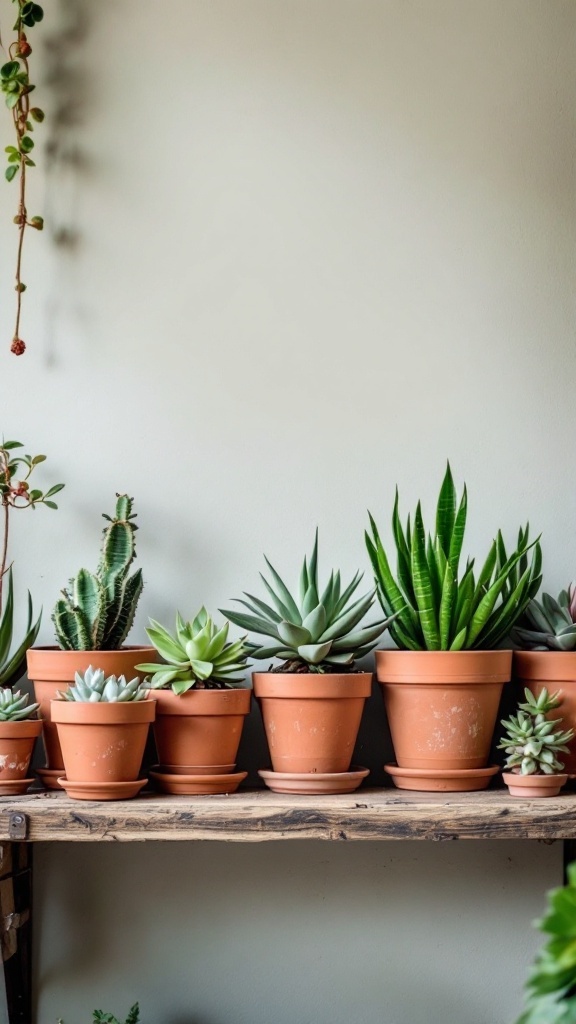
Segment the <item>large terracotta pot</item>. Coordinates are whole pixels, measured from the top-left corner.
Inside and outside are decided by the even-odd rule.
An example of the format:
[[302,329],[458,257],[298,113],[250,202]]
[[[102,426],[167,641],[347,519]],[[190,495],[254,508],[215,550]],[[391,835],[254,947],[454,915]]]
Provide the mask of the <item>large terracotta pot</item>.
[[260,705],[274,772],[307,773],[341,773],[349,770],[366,698],[371,694],[372,673],[325,674],[299,673],[253,673],[254,693]]
[[[151,695],[157,702],[157,714],[154,726],[154,735],[160,764],[173,767],[189,767],[189,774],[205,774],[207,768],[211,768],[213,774],[225,773],[235,763],[245,717],[250,711],[251,691],[247,689],[198,689],[194,688],[181,695],[176,695],[170,690],[152,690]],[[196,766],[205,771],[196,773]]]
[[51,704],[52,721],[56,726],[63,756],[66,778],[76,783],[97,783],[130,782],[136,780],[140,772],[149,725],[155,718],[156,700],[85,703],[73,701],[53,700]]
[[26,778],[35,742],[42,731],[42,721],[34,719],[19,721],[6,721],[0,722],[0,784],[9,781]]
[[376,652],[377,677],[383,688],[385,704],[397,762],[401,768],[438,769],[472,769],[486,767],[503,685],[511,678],[512,651],[467,651],[453,652],[384,650]]
[[95,668],[102,668],[107,675],[124,675],[128,681],[137,675],[143,679],[145,674],[136,671],[135,665],[142,662],[156,662],[159,657],[155,648],[150,646],[133,646],[114,651],[64,651],[57,647],[38,647],[29,649],[27,653],[27,669],[29,678],[33,682],[35,698],[40,704],[40,714],[44,722],[44,740],[46,751],[48,770],[63,770],[63,761],[57,731],[50,718],[50,704],[57,696],[57,691],[66,689],[73,682],[76,671],[83,672],[91,665]]
[[[515,651],[513,659],[513,675],[536,696],[546,687],[551,694],[559,691],[562,698],[562,706],[551,714],[551,718],[562,718],[564,727],[576,729],[576,652],[534,651]],[[560,754],[560,760],[564,762],[564,767],[568,774],[576,774],[576,738],[569,743],[570,754]]]

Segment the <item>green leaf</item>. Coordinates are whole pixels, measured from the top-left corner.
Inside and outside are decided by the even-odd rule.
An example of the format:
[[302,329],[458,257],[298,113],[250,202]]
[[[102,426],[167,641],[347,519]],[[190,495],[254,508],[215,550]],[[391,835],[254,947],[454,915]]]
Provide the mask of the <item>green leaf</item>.
[[301,645],[305,645],[309,644],[312,638],[310,632],[302,626],[296,625],[282,620],[277,626],[278,635],[285,644],[296,649]]
[[425,550],[425,534],[420,501],[416,510],[412,543],[411,562],[412,576],[421,625],[427,650],[440,650],[440,638],[438,628],[437,610],[434,606],[433,590]]
[[467,491],[465,484],[453,527],[449,550],[447,554],[454,580],[457,580],[460,559],[465,531],[467,514]]
[[12,181],[18,172],[18,166],[11,164],[5,171],[5,177],[8,182]]
[[440,620],[440,640],[441,650],[445,651],[449,649],[450,641],[450,630],[454,600],[456,589],[455,580],[450,562],[447,562],[443,581],[439,620]]
[[39,122],[43,122],[45,118],[45,114],[43,110],[37,107],[32,107],[29,112],[30,116],[34,121]]
[[34,140],[30,136],[26,135],[21,138],[20,143],[20,148],[22,152],[27,153],[31,152],[34,147]]
[[438,501],[436,515],[436,534],[446,556],[449,554],[456,512],[456,493],[449,462],[448,462]]
[[303,645],[299,646],[297,650],[298,654],[302,659],[310,664],[316,665],[321,663],[329,652],[332,646],[330,642],[327,643]]

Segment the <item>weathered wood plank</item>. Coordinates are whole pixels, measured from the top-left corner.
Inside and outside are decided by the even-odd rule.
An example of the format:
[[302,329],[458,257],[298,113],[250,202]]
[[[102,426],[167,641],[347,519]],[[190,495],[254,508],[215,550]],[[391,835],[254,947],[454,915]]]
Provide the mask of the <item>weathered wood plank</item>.
[[71,800],[64,794],[44,792],[0,800],[0,842],[7,838],[10,813],[18,812],[27,815],[27,841],[101,841],[212,840],[250,842],[290,839],[350,840],[455,839],[522,839],[545,840],[576,839],[576,795],[568,794],[545,800],[512,800],[504,790],[465,794],[424,794],[369,789],[349,796],[301,797],[281,796],[262,790],[215,797],[177,797],[146,794],[134,800],[103,803]]

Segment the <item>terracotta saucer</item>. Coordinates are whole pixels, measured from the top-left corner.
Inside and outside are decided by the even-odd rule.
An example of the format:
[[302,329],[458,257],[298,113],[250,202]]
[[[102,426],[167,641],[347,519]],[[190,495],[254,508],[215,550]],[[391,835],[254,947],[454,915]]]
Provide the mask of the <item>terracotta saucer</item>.
[[74,799],[103,801],[127,799],[135,796],[147,783],[146,778],[128,782],[109,782],[97,783],[75,782],[67,779],[62,775],[59,779],[59,785],[66,790],[67,795]]
[[30,786],[35,781],[32,777],[27,779],[20,779],[0,781],[0,796],[5,796],[20,795],[26,792]]
[[463,792],[483,790],[487,788],[491,778],[499,772],[499,766],[492,766],[485,768],[455,770],[457,769],[431,769],[401,768],[394,764],[385,764],[384,769],[393,779],[394,784],[397,788],[423,792]]
[[58,779],[62,777],[64,772],[63,768],[56,769],[40,768],[35,773],[44,787],[48,789],[60,790]]
[[[248,772],[240,772],[229,774],[192,774],[188,775],[167,773],[156,770],[152,770],[148,773],[156,788],[162,792],[177,795],[213,795],[234,793],[240,784],[247,776]],[[154,766],[158,769],[162,766]]]
[[297,773],[275,772],[271,770],[260,770],[258,773],[265,783],[273,792],[303,795],[309,795],[323,794],[327,795],[353,792],[369,774],[369,770],[358,766],[352,766],[349,772],[335,773]]
[[201,766],[195,765],[191,766],[173,765],[161,765],[155,766],[155,771],[162,774],[190,776],[195,777],[201,775],[229,775],[233,773],[236,766],[234,763],[227,765],[219,765]]

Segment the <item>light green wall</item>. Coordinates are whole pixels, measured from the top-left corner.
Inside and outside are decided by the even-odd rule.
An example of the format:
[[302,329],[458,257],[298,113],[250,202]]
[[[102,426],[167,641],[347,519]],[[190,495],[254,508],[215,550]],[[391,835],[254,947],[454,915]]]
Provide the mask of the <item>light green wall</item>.
[[[147,582],[133,638],[141,641],[147,615],[193,614],[203,601],[213,610],[256,583],[264,549],[290,578],[320,525],[322,567],[367,568],[361,535],[368,506],[386,526],[396,481],[407,507],[421,496],[429,510],[448,455],[459,483],[466,477],[470,498],[469,551],[480,556],[499,525],[510,538],[526,518],[543,534],[547,584],[553,591],[576,573],[573,429],[576,350],[574,335],[576,5],[570,0],[158,0],[46,0],[46,20],[36,34],[41,100],[49,116],[36,138],[51,142],[52,165],[31,175],[30,213],[44,213],[48,230],[28,239],[25,256],[24,358],[10,356],[15,188],[0,187],[0,429],[50,456],[45,479],[67,481],[59,510],[15,522],[13,549],[21,595],[28,585],[45,610],[42,641],[52,639],[48,612],[61,586],[81,563],[94,564],[101,512],[110,509],[115,490],[134,493],[140,517],[139,552]],[[504,1024],[512,1017],[536,939],[529,930],[546,888],[560,880],[560,848],[501,844],[292,846],[51,849],[38,853],[38,1024],[50,1024],[60,1010],[69,1024],[81,1024],[95,1001],[122,1008],[137,994],[148,1008],[147,1024]],[[3,37],[14,15],[11,2],[0,0]]]

